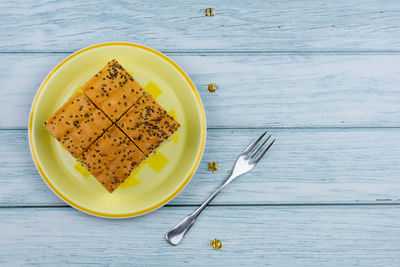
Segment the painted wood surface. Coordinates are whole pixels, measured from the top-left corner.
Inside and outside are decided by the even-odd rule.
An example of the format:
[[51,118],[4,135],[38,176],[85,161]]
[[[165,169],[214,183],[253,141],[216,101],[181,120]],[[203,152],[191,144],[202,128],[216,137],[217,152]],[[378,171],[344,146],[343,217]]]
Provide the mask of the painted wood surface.
[[[189,1],[34,1],[0,1],[0,160],[0,265],[69,265],[73,264],[167,266],[197,265],[206,266],[399,266],[400,146],[400,97],[399,2],[394,0],[382,2],[372,0],[348,1]],[[26,130],[29,110],[34,94],[47,73],[70,53],[89,45],[108,41],[126,41],[144,44],[164,52],[184,68],[195,83],[204,103],[209,128],[205,153],[197,173],[184,191],[167,206],[153,213],[130,220],[109,220],[92,217],[65,206],[46,186],[35,169],[29,153]],[[168,246],[163,237],[165,232],[192,210],[228,175],[236,155],[265,127],[278,139],[268,158],[247,175],[239,178],[222,192],[205,212],[179,247]],[[219,251],[212,250],[208,244],[212,238],[219,238],[225,247]],[[218,161],[220,169],[215,174],[207,170],[208,161]],[[217,83],[218,91],[212,94],[205,90],[208,83]],[[215,8],[216,17],[204,17],[204,9]]]
[[[400,127],[400,96],[399,92],[400,76],[400,55],[317,55],[313,54],[291,55],[234,55],[230,54],[216,55],[183,55],[171,54],[172,58],[190,75],[199,91],[205,107],[208,127],[214,128],[261,127],[267,128],[278,127]],[[49,71],[69,54],[45,54],[0,54],[0,60],[4,63],[0,67],[0,106],[8,112],[0,112],[0,128],[26,128],[30,108],[34,94]],[[216,93],[209,93],[206,89],[209,83],[217,83],[218,89]]]
[[[398,21],[400,4],[397,0],[388,0],[383,3],[373,0],[361,0],[356,3],[344,0],[336,1],[248,1],[145,1],[53,1],[49,0],[37,1],[23,0],[21,1],[2,1],[0,5],[0,50],[5,51],[73,51],[94,43],[119,40],[145,44],[164,51],[170,50],[237,51],[293,51],[320,50],[324,51],[399,50],[400,28]],[[205,8],[215,8],[216,17],[205,17]]]
[[[274,129],[269,132],[278,139],[267,157],[249,173],[237,179],[218,196],[213,203],[218,204],[251,204],[342,203],[400,203],[400,129]],[[62,203],[47,187],[35,169],[29,152],[26,131],[19,130],[15,131],[3,130],[0,134],[0,157],[1,161],[0,176],[0,205],[5,206],[46,205],[58,205]],[[170,203],[177,205],[183,204],[187,205],[200,204],[228,175],[236,158],[243,150],[262,130],[246,129],[212,129],[208,131],[205,153],[197,172],[190,183],[178,197]],[[219,170],[213,173],[208,170],[207,163],[215,160],[219,165]]]
[[[277,207],[209,207],[193,227],[184,241],[177,247],[170,246],[163,238],[165,232],[181,218],[191,211],[194,207],[165,207],[155,213],[139,217],[134,220],[106,220],[90,216],[68,208],[0,209],[0,235],[2,239],[0,246],[0,263],[13,265],[18,264],[42,264],[52,265],[59,264],[106,265],[119,266],[123,265],[144,266],[160,265],[165,266],[337,266],[398,266],[400,262],[400,214],[398,206],[383,206]],[[215,237],[223,242],[223,248],[217,251],[213,250],[208,243]]]

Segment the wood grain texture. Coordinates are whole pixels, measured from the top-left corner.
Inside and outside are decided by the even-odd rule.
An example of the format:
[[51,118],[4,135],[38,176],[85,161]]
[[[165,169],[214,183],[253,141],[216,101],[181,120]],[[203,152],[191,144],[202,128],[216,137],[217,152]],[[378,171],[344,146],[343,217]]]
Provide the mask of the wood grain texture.
[[[400,55],[317,55],[313,54],[291,55],[234,55],[230,54],[218,55],[186,55],[172,54],[172,58],[186,70],[197,87],[205,106],[208,128],[263,127],[400,127],[400,97],[398,85],[400,81]],[[0,54],[0,58],[3,63],[0,67],[0,112],[0,128],[26,128],[31,103],[37,89],[47,73],[68,54],[45,54]],[[205,89],[209,83],[217,83],[218,89],[216,93],[210,93]]]
[[[400,186],[399,182],[400,172],[400,129],[275,129],[270,132],[277,140],[268,157],[264,160],[249,173],[237,179],[222,192],[213,203],[220,204],[291,204],[304,203],[308,204],[329,203],[400,203]],[[19,130],[15,131],[3,130],[0,134],[0,206],[58,205],[63,203],[47,187],[35,169],[29,152],[26,131]],[[192,180],[179,196],[174,199],[171,204],[179,205],[183,204],[187,205],[200,204],[228,175],[237,156],[262,130],[246,129],[213,129],[208,131],[205,153],[198,169]],[[214,173],[208,172],[207,163],[215,160],[219,165],[219,170]]]
[[[374,207],[360,206],[338,207],[209,207],[198,220],[181,244],[176,247],[169,245],[164,239],[164,234],[181,218],[191,211],[192,207],[168,207],[151,214],[129,220],[107,220],[89,216],[69,208],[0,209],[0,234],[2,238],[0,245],[0,262],[4,265],[36,264],[41,265],[77,264],[86,265],[94,264],[99,265],[170,266],[344,266],[397,266],[400,262],[400,215],[398,206]],[[223,248],[217,252],[208,245],[215,237],[223,242]]]
[[[373,0],[349,1],[204,1],[94,1],[23,0],[0,2],[0,139],[0,265],[82,265],[187,266],[400,266],[400,157],[400,93],[400,34],[400,3],[395,0],[381,2]],[[189,185],[167,206],[150,214],[129,220],[108,220],[89,216],[68,207],[47,188],[34,167],[29,151],[26,130],[29,110],[34,94],[47,73],[71,52],[92,44],[106,41],[125,41],[144,44],[167,53],[189,74],[197,87],[204,103],[208,126],[206,150],[198,170]],[[167,231],[205,199],[228,175],[235,158],[253,138],[262,132],[262,128],[270,128],[277,141],[270,153],[251,173],[239,178],[223,191],[205,211],[179,248],[168,245],[163,237]],[[212,250],[208,243],[214,238],[220,239],[225,247],[219,251]],[[211,174],[206,167],[209,161],[218,161],[219,171]],[[204,17],[204,8],[214,7],[217,16]],[[208,83],[217,83],[218,91],[213,94],[206,92]]]
[[[9,52],[22,51],[73,51],[94,43],[119,40],[145,44],[161,50],[243,51],[287,51],[328,50],[332,51],[377,50],[399,50],[400,30],[398,19],[400,8],[399,2],[395,0],[381,2],[373,0],[357,1],[357,4],[344,0],[338,1],[256,1],[160,1],[64,1],[64,2],[48,0],[36,1],[33,5],[30,0],[2,1],[0,5],[0,50]],[[206,17],[204,11],[210,7],[215,8],[216,16]]]

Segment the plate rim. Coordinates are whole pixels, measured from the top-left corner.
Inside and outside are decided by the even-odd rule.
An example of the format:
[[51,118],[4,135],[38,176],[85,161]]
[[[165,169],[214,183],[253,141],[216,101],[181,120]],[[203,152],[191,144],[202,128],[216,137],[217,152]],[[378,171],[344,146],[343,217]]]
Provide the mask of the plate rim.
[[[78,210],[86,213],[92,215],[105,218],[112,218],[116,219],[121,218],[130,218],[143,215],[151,212],[165,205],[178,195],[189,182],[198,168],[200,162],[204,152],[206,137],[206,120],[204,107],[199,94],[194,84],[188,75],[184,72],[182,68],[170,58],[162,53],[152,48],[139,44],[127,42],[105,42],[88,46],[77,51],[66,57],[49,72],[41,84],[35,95],[30,109],[28,127],[28,137],[30,150],[35,166],[45,183],[59,198],[72,207]],[[154,205],[145,209],[139,211],[117,214],[94,211],[88,208],[83,207],[77,203],[69,199],[60,192],[51,182],[45,174],[37,159],[37,155],[33,143],[33,133],[32,129],[34,113],[38,99],[45,86],[51,77],[66,63],[75,57],[83,53],[97,48],[116,45],[134,47],[150,52],[162,58],[172,65],[184,78],[191,88],[196,100],[198,106],[200,110],[201,128],[201,132],[200,149],[196,157],[194,165],[188,175],[180,186],[171,194],[166,198]]]

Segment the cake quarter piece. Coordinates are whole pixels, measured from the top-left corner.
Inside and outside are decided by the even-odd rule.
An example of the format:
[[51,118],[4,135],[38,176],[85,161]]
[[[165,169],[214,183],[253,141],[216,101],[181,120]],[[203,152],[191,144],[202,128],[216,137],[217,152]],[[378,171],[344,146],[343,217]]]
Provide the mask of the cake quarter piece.
[[130,176],[131,172],[145,159],[145,156],[127,136],[119,129],[115,126],[112,126],[94,143],[83,153],[79,159],[80,161],[92,174],[111,194],[120,184],[124,182],[126,178]]
[[173,117],[167,114],[166,110],[155,101],[150,94],[145,93],[126,114],[124,114],[117,124],[128,136],[145,154],[147,156],[155,150],[158,146],[178,129],[180,125]]
[[46,128],[62,145],[69,152],[75,157],[77,157],[107,129],[113,123],[80,92],[76,92],[71,98],[50,117],[46,123]]
[[116,121],[143,95],[144,91],[143,89],[132,77],[118,62],[117,60],[113,59],[101,70],[88,81],[82,88],[84,92],[96,106],[102,110],[112,121]]

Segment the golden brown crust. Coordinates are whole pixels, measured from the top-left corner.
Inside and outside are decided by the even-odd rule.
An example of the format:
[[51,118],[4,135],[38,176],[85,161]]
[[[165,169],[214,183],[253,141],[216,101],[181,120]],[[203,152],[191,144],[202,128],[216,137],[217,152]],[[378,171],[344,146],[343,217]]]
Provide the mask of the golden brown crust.
[[[141,87],[118,62],[114,59],[84,85],[83,90],[84,94],[79,92],[75,93],[46,123],[46,127],[57,140],[94,175],[99,182],[110,192],[114,191],[148,155],[154,151],[158,146],[178,129],[179,123],[172,117],[154,100],[150,94],[145,93]],[[113,125],[112,121],[119,126]]]
[[117,120],[143,95],[144,91],[142,87],[137,82],[133,80],[132,76],[119,64],[117,60],[113,59],[101,70],[86,83],[83,87],[83,92],[90,98],[92,102],[106,114],[114,122]]
[[80,161],[96,178],[109,192],[113,192],[131,173],[145,158],[144,154],[136,147],[128,137],[115,126],[112,126],[94,143],[83,153],[79,159]]
[[117,123],[118,127],[120,127],[139,148],[144,152],[146,156],[153,152],[159,145],[177,130],[180,125],[174,118],[167,114],[166,110],[162,107],[152,98],[150,94],[146,94],[135,103],[135,104]]
[[103,113],[99,110],[80,92],[76,92],[71,98],[50,117],[46,123],[46,127],[55,138],[75,157],[77,157],[107,129],[112,123]]

